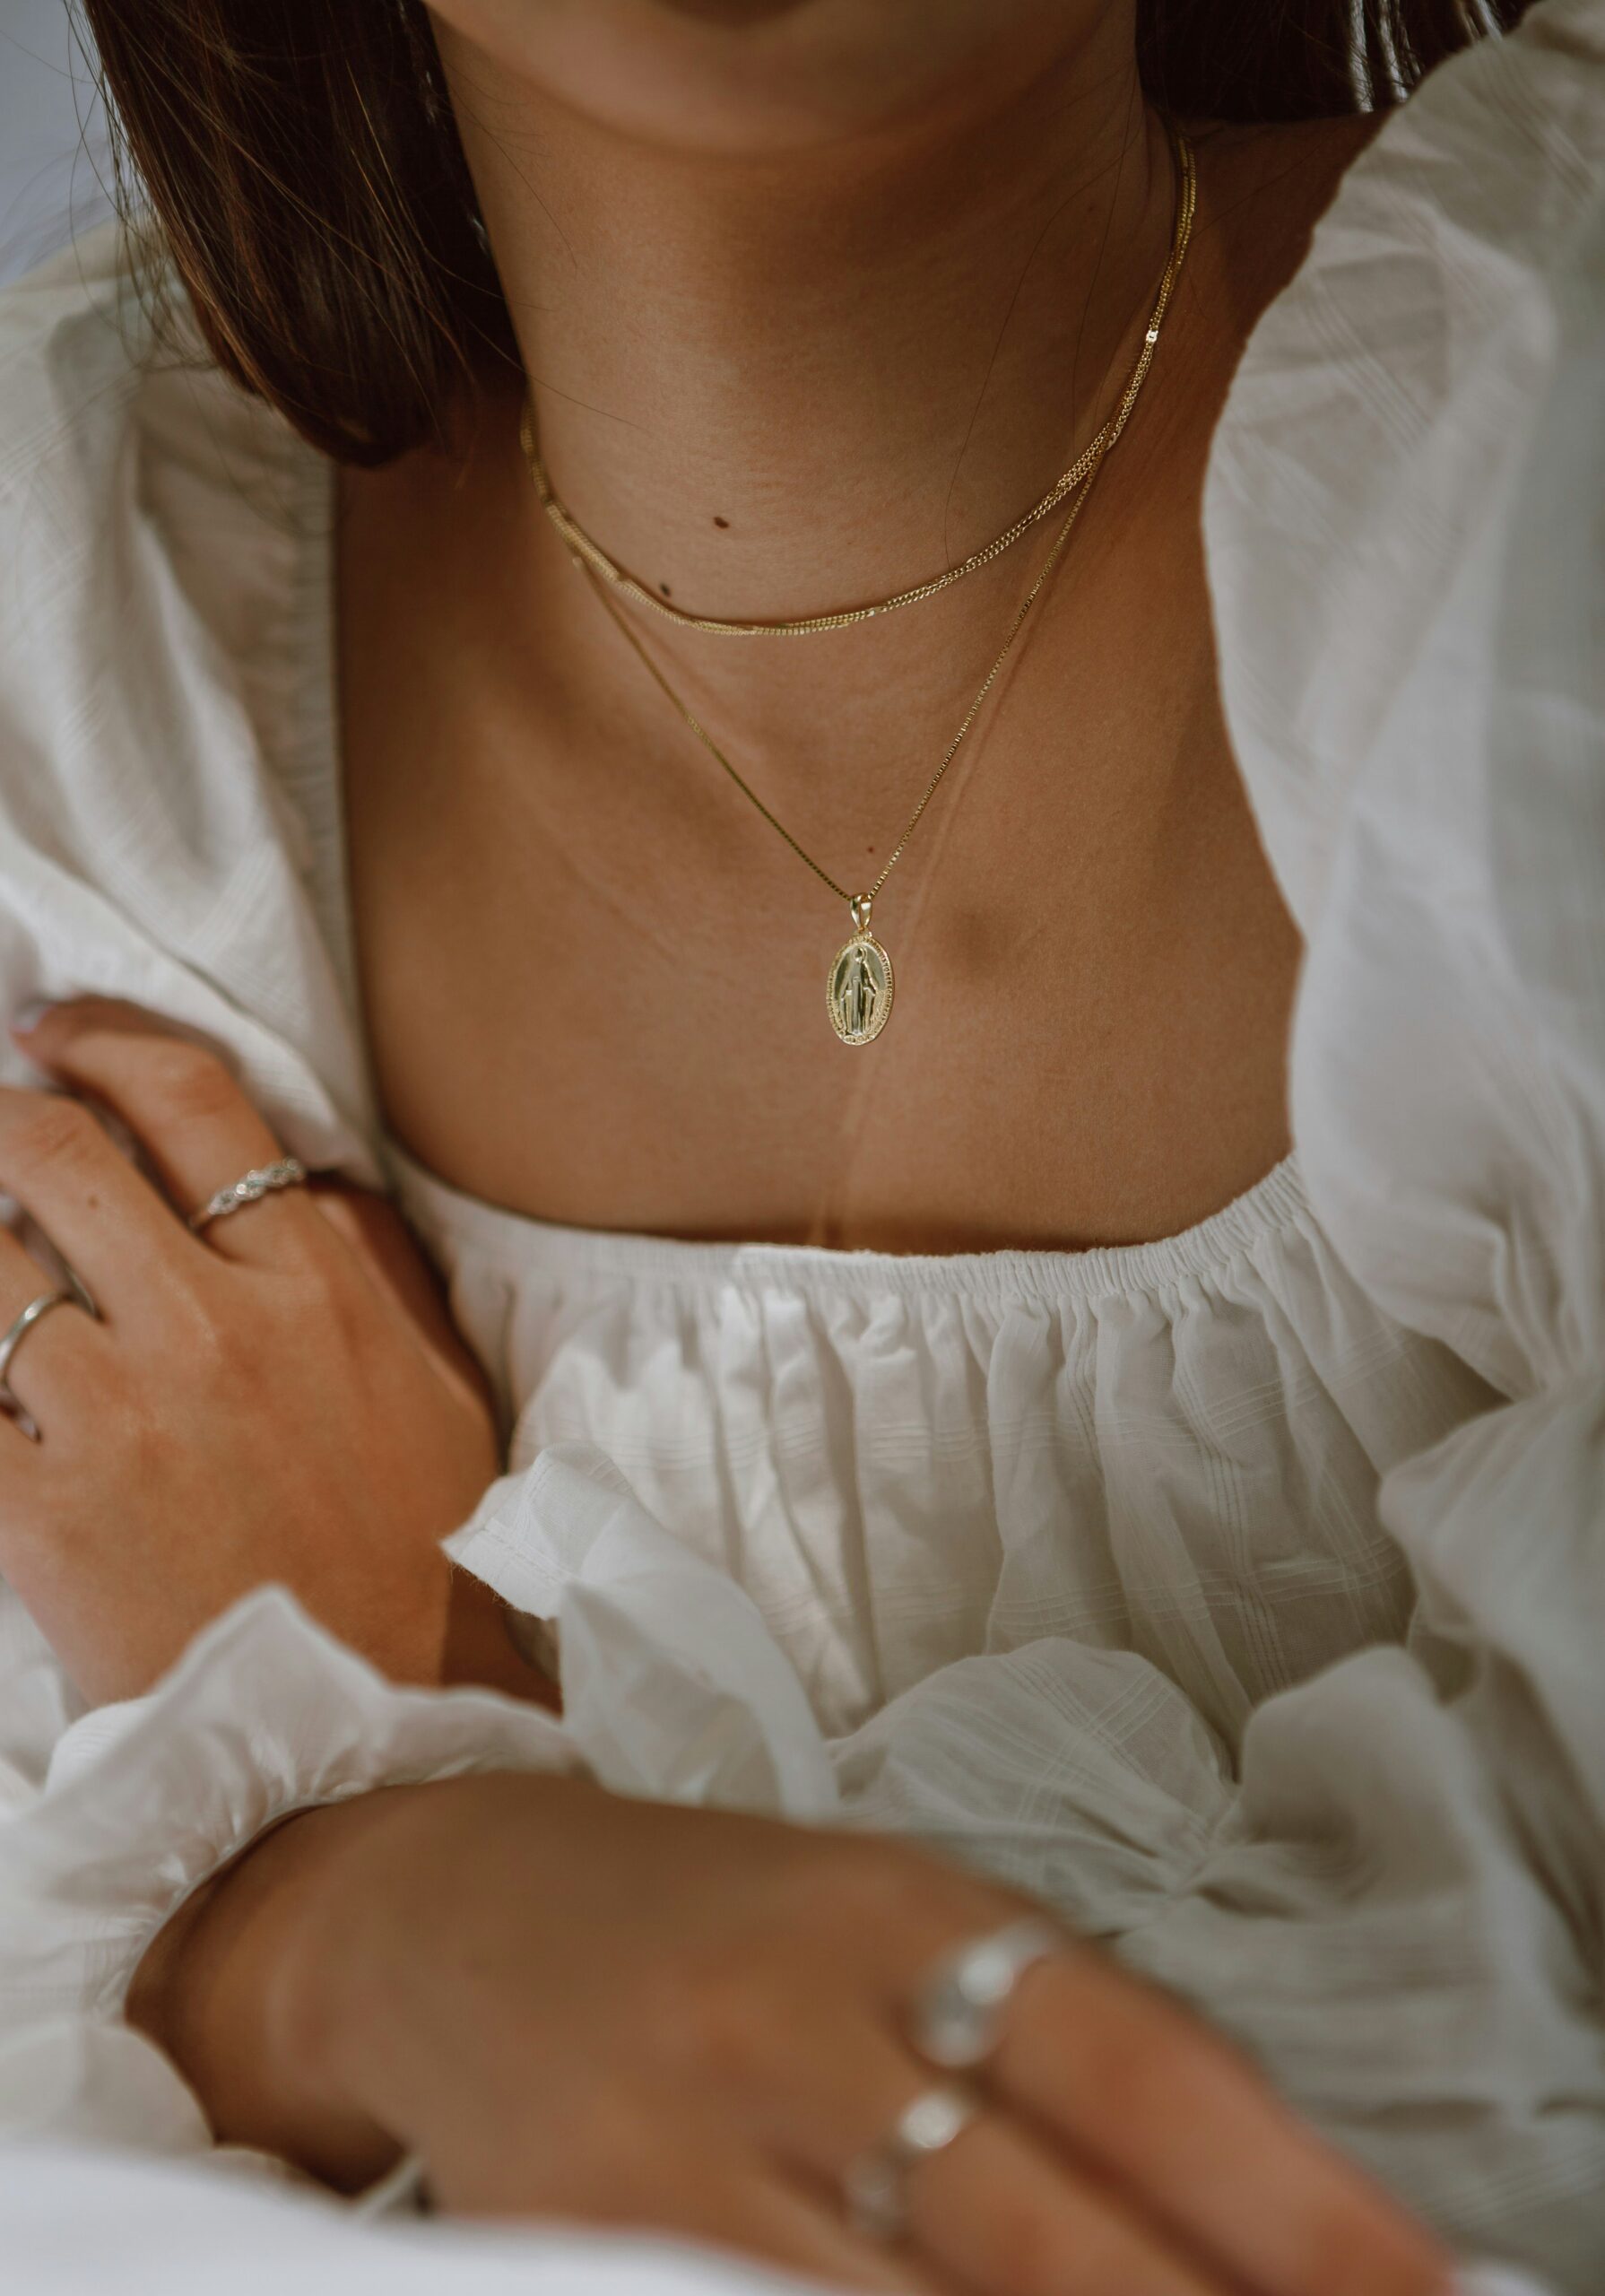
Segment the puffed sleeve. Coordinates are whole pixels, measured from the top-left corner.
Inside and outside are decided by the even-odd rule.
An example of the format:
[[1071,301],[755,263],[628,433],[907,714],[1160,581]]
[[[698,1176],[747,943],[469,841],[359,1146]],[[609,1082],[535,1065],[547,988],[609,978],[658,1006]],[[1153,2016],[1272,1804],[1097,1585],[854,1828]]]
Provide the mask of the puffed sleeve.
[[386,1786],[487,1770],[577,1768],[570,1740],[550,1714],[486,1692],[399,1690],[317,1627],[282,1589],[266,1588],[245,1599],[193,1642],[177,1668],[146,1697],[82,1714],[56,1741],[40,1788],[0,1818],[0,2134],[62,2135],[170,2152],[204,2149],[211,2139],[193,2098],[165,2060],[120,2022],[126,1988],[149,1943],[190,1894],[283,1817]]
[[1418,1590],[1407,1646],[1366,1651],[1266,1704],[1247,1729],[1236,1789],[1195,1868],[1120,1944],[1129,1960],[1192,1998],[1261,2057],[1295,2102],[1469,2247],[1535,2265],[1580,2296],[1605,2276],[1605,13],[1595,0],[1548,0],[1518,36],[1442,70],[1354,169],[1301,276],[1251,344],[1217,443],[1205,512],[1227,714],[1271,856],[1308,942],[1292,1048],[1293,1126],[1313,1205],[1358,1279],[1394,1318],[1456,1348],[1505,1399],[1386,1477],[1380,1506]]
[[[226,1054],[287,1146],[310,1164],[372,1182],[381,1171],[345,922],[331,671],[330,468],[184,342],[159,344],[115,231],[103,230],[0,296],[0,1023],[27,999],[99,991],[131,998],[197,1030]],[[486,1769],[578,1768],[625,1790],[694,1800],[733,1800],[813,1817],[835,1806],[830,1768],[801,1692],[741,1590],[686,1554],[643,1514],[601,1455],[554,1450],[491,1489],[453,1543],[464,1561],[532,1613],[561,1615],[566,1719],[483,1692],[398,1691],[271,1588],[250,1596],[203,1635],[148,1698],[90,1712],[19,1601],[0,1580],[0,2129],[199,2150],[210,2141],[196,2103],[163,2058],[120,2021],[124,1994],[148,1942],[183,1900],[285,1814],[389,1784]],[[39,1083],[0,1025],[0,1081]],[[520,1561],[525,1547],[559,1559],[543,1572]]]
[[[329,931],[342,864],[329,717],[328,467],[183,344],[157,344],[115,229],[100,231],[0,295],[0,1079],[38,1084],[2,1025],[26,999],[100,991],[132,998],[202,1031],[231,1058],[253,1098],[306,1162],[374,1180],[372,1112],[345,949]],[[216,1624],[148,1699],[90,1713],[16,1596],[0,1581],[0,2130],[53,2131],[184,2151],[209,2141],[195,2103],[159,2055],[118,2022],[123,1993],[147,1941],[191,1891],[289,1811],[406,1779],[573,1761],[551,1718],[488,1694],[404,1692],[388,1687],[273,1590],[261,1592]]]
[[120,2021],[126,1988],[150,1941],[189,1895],[283,1817],[386,1786],[493,1770],[564,1770],[647,1798],[765,1810],[810,1822],[840,1814],[832,1768],[801,1688],[745,1593],[657,1525],[602,1452],[580,1443],[548,1446],[528,1468],[494,1483],[447,1550],[526,1616],[554,1621],[563,1654],[564,1717],[483,1691],[398,1689],[321,1629],[280,1588],[251,1594],[194,1640],[176,1668],[146,1697],[80,1715],[56,1741],[40,1782],[0,1815],[0,2135],[69,2135],[184,2152],[210,2144],[196,2103],[168,2064]]

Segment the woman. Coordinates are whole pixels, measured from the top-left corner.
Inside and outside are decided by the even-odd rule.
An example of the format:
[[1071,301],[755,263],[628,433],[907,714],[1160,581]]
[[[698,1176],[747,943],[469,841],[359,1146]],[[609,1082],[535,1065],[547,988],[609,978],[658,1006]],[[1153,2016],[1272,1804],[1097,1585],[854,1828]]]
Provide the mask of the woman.
[[[1559,439],[1581,478],[1602,60],[1590,9],[1551,0],[1502,58],[1468,56],[1363,157],[1345,8],[1282,23],[1071,0],[947,6],[461,0],[327,24],[173,0],[91,11],[113,91],[191,309],[226,378],[150,356],[127,292],[58,269],[9,299],[4,395],[18,577],[7,660],[5,919],[30,1075],[0,1101],[0,1173],[93,1299],[6,1258],[11,1434],[3,1519],[18,1799],[3,1859],[13,1997],[67,2006],[104,2094],[111,2080],[354,2191],[411,2149],[443,2207],[653,2224],[861,2285],[1306,2296],[1444,2287],[1451,2244],[1523,2257],[1582,2289],[1602,2257],[1600,1695],[1585,1607],[1599,1572],[1598,1048],[1591,1034],[1589,588],[1550,582],[1577,506],[1533,442]],[[395,1182],[495,1391],[495,1425],[403,1238],[368,1198],[300,1186],[307,1163]],[[1378,100],[1461,38],[1426,7],[1365,16]],[[267,1578],[408,1691],[388,1688],[278,1597],[252,1597],[131,1709],[196,1631]],[[1197,533],[1207,457],[1243,344],[1272,303],[1213,452],[1210,585]],[[84,1103],[120,1118],[148,1169],[116,1152]],[[565,1718],[542,1702],[556,1615]]]

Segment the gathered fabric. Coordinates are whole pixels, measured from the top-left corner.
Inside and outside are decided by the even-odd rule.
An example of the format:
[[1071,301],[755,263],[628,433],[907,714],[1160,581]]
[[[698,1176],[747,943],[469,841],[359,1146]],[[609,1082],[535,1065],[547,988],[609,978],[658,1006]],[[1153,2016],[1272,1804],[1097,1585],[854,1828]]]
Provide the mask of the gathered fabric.
[[1205,531],[1227,718],[1267,853],[1306,942],[1292,1044],[1294,1154],[1241,1199],[1175,1239],[1105,1251],[906,1256],[603,1234],[527,1219],[461,1195],[383,1135],[366,1065],[345,910],[332,660],[329,468],[203,362],[152,361],[138,304],[104,235],[0,297],[0,975],[10,999],[106,990],[208,1031],[302,1161],[391,1183],[438,1263],[505,1413],[508,1470],[447,1544],[561,1651],[562,1721],[483,1692],[396,1691],[269,1589],[218,1622],[149,1699],[88,1713],[17,1603],[0,1589],[0,2127],[200,2152],[206,2127],[178,2074],[118,2021],[143,1946],[183,1897],[283,1812],[398,1779],[509,1766],[575,1768],[617,1787],[902,1832],[1033,1892],[1238,2038],[1300,2109],[1462,2246],[1592,2292],[1605,2249],[1605,5],[1541,0],[1519,34],[1444,66],[1355,161],[1299,274],[1257,327],[1213,442]]
[[1292,1160],[1211,1221],[1160,1244],[1099,1252],[1007,1251],[924,1257],[765,1245],[713,1245],[566,1229],[518,1217],[459,1196],[390,1144],[386,1157],[400,1199],[449,1278],[455,1319],[503,1383],[515,1470],[565,1439],[598,1444],[652,1515],[748,1590],[795,1670],[824,1731],[845,1735],[945,1665],[1054,1639],[1135,1657],[1176,1687],[1213,1740],[1226,1777],[1254,1708],[1343,1652],[1402,1635],[1413,1601],[1407,1567],[1375,1512],[1379,1475],[1488,1400],[1486,1387],[1454,1357],[1378,1314],[1346,1273],[1310,1213]]

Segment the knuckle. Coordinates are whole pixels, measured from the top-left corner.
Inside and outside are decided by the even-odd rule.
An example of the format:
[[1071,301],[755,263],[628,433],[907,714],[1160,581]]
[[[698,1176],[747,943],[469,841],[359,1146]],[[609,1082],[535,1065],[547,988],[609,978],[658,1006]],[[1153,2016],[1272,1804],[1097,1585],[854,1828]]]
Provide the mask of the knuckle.
[[142,1047],[140,1057],[145,1071],[145,1084],[153,1102],[173,1119],[212,1118],[236,1109],[241,1098],[238,1086],[218,1055],[207,1048],[182,1039],[156,1038]]
[[76,1171],[89,1162],[100,1150],[104,1137],[90,1111],[80,1102],[60,1094],[27,1094],[11,1111],[5,1136],[10,1162],[21,1171],[49,1168]]
[[292,1274],[287,1279],[284,1303],[294,1334],[304,1334],[310,1323],[317,1327],[325,1350],[344,1355],[371,1344],[377,1318],[375,1298],[355,1265],[340,1251],[318,1248],[321,1239],[314,1236],[297,1257]]

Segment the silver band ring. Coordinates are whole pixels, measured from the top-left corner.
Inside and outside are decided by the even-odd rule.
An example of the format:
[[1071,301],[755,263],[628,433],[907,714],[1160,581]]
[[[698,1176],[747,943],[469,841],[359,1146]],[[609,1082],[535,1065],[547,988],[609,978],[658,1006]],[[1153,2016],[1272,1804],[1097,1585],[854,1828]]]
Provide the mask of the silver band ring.
[[841,2186],[849,2220],[855,2231],[882,2242],[895,2242],[902,2238],[907,2227],[907,2184],[909,2172],[917,2162],[946,2150],[978,2115],[978,2101],[961,2085],[945,2084],[924,2090],[902,2110],[889,2133],[849,2163]]
[[982,2065],[995,2049],[1007,2007],[1024,1973],[1040,1961],[1064,1952],[1069,1941],[1065,1934],[1047,1920],[1028,1918],[1009,1924],[961,1946],[938,1962],[919,1990],[910,2021],[910,2039],[925,2061],[947,2070],[970,2070]]
[[12,1361],[23,1338],[48,1312],[59,1304],[82,1305],[79,1296],[69,1289],[53,1289],[38,1295],[26,1305],[0,1340],[0,1411],[11,1418],[28,1439],[37,1443],[41,1439],[39,1427],[10,1386],[9,1372]]
[[295,1157],[287,1155],[271,1163],[252,1169],[236,1181],[221,1189],[189,1217],[187,1224],[197,1234],[210,1223],[255,1202],[269,1193],[307,1184],[308,1178],[307,1168]]

